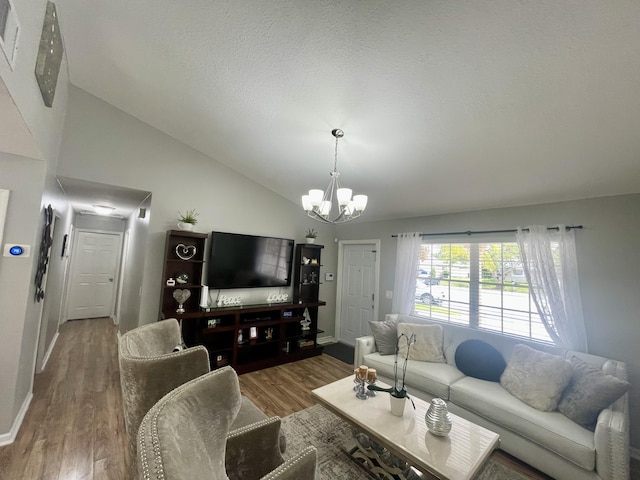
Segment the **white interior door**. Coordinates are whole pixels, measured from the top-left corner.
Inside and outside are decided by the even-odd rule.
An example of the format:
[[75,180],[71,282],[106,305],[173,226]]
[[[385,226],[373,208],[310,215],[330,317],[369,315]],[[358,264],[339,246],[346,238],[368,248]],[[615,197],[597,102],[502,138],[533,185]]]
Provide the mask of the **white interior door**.
[[342,258],[340,276],[340,301],[339,332],[338,341],[354,346],[356,337],[368,335],[370,331],[367,321],[375,319],[377,300],[374,295],[377,288],[377,247],[375,243],[360,243],[342,245]]
[[116,288],[116,276],[121,248],[121,235],[117,234],[77,231],[72,260],[70,277],[67,319],[74,319],[104,317],[112,315]]

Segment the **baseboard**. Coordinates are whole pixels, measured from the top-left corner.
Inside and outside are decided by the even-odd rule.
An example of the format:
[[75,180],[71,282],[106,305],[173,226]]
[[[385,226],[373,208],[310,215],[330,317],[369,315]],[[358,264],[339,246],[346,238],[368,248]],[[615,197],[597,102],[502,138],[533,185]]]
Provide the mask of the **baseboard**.
[[12,444],[15,440],[30,404],[33,398],[33,394],[31,391],[25,399],[19,412],[14,421],[11,429],[8,433],[4,434],[0,434],[0,447]]
[[338,341],[332,336],[329,336],[325,337],[321,337],[317,339],[317,343],[321,345],[336,343]]
[[636,460],[640,460],[640,449],[632,447],[630,447],[630,457]]
[[55,336],[54,336],[48,349],[43,359],[42,366],[39,373],[43,372],[45,369],[48,361],[55,345],[60,332],[56,332]]

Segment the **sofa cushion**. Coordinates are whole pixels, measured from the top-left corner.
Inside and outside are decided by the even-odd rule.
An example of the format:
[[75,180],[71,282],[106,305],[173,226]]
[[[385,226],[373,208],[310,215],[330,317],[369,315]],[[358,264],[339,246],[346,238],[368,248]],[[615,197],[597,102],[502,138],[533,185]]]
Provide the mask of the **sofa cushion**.
[[599,412],[610,405],[628,390],[630,384],[613,376],[605,374],[602,370],[573,356],[571,360],[573,371],[569,385],[565,390],[557,409],[569,418],[591,430],[595,430],[595,425]]
[[457,347],[455,355],[455,361],[457,368],[466,375],[485,380],[499,382],[500,378],[506,367],[506,363],[500,352],[492,346],[481,340],[475,339],[471,339],[463,342]]
[[369,325],[373,336],[374,336],[375,341],[378,352],[382,355],[394,355],[397,343],[397,321],[393,319],[382,321],[369,321]]
[[486,381],[470,377],[465,377],[450,385],[450,401],[459,406],[541,445],[587,470],[593,470],[595,466],[595,449],[593,433],[575,423],[559,412],[543,412],[527,405],[507,392],[499,383]]
[[572,368],[569,361],[559,356],[536,350],[522,344],[518,344],[514,348],[510,359],[500,381],[501,385],[511,394],[533,407],[543,411],[551,411],[556,410],[563,391],[571,380]]
[[[408,360],[407,370],[405,380],[409,394],[412,392],[412,388],[426,392],[433,396],[445,399],[449,399],[449,385],[465,376],[456,367],[445,363],[436,363]],[[368,367],[376,369],[379,377],[382,376],[390,379],[394,379],[394,364],[395,356],[383,356],[378,353],[372,353],[364,356],[364,362]]]
[[397,332],[398,336],[405,334],[408,338],[415,334],[415,342],[409,349],[407,341],[399,341],[398,357],[403,359],[407,357],[408,351],[408,359],[412,360],[428,362],[444,363],[445,359],[442,347],[443,341],[443,330],[441,325],[431,325],[419,324],[399,323],[397,327]]

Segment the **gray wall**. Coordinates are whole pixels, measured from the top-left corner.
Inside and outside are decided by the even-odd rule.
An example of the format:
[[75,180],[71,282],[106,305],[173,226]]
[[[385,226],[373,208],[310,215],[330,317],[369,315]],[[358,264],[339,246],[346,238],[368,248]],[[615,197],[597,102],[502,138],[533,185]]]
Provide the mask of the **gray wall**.
[[[341,240],[379,238],[381,242],[380,316],[390,312],[392,301],[384,298],[385,289],[393,291],[396,245],[396,240],[390,235],[401,232],[441,232],[498,229],[507,229],[534,224],[582,224],[584,229],[576,232],[577,254],[579,265],[579,280],[590,353],[624,361],[628,365],[632,387],[630,392],[631,412],[640,411],[640,357],[637,353],[640,342],[640,296],[638,292],[640,269],[640,250],[637,243],[640,238],[640,195],[626,195],[560,203],[478,211],[447,215],[345,225],[338,228],[338,235]],[[640,449],[640,418],[632,415],[632,445]]]
[[[194,208],[200,213],[196,230],[200,232],[223,231],[279,236],[304,241],[304,232],[311,224],[321,232],[320,240],[333,238],[333,227],[320,225],[308,219],[301,208],[216,161],[173,139],[80,89],[70,86],[68,109],[58,171],[60,175],[152,192],[152,198],[148,228],[148,240],[142,250],[136,250],[136,256],[144,253],[142,288],[138,300],[140,312],[137,321],[131,318],[133,298],[139,292],[129,290],[123,304],[127,304],[127,318],[123,320],[121,328],[125,329],[144,323],[156,321],[158,317],[165,236],[167,230],[176,228],[178,212]],[[320,325],[332,330],[335,305],[321,309]],[[329,302],[335,301],[335,294],[329,285],[325,285],[323,293]],[[334,248],[328,246],[326,254],[328,262],[335,258]],[[252,295],[266,296],[267,292],[252,291]],[[140,266],[141,259],[136,257],[136,263]]]
[[123,333],[138,326],[140,311],[140,301],[141,287],[144,277],[145,252],[147,248],[149,219],[152,214],[151,203],[151,195],[139,206],[146,209],[146,215],[144,219],[139,218],[136,211],[127,219],[126,230],[128,237],[126,256],[126,264],[122,273],[123,288],[120,308],[119,331]]
[[68,78],[65,57],[59,74],[56,93],[52,109],[44,105],[34,74],[35,65],[47,0],[35,0],[27,2],[13,2],[21,25],[20,39],[15,69],[11,71],[5,59],[0,59],[0,76],[17,107],[44,160],[37,160],[0,153],[0,188],[7,188],[11,190],[5,234],[5,241],[29,244],[35,249],[32,257],[11,264],[10,273],[5,259],[0,259],[0,309],[3,313],[3,347],[0,356],[0,442],[7,441],[15,433],[16,417],[31,393],[42,310],[42,303],[33,302],[33,282],[42,222],[41,207],[52,203],[65,217],[63,223],[68,223],[64,202],[54,201],[58,194],[52,177],[55,170],[65,113]]

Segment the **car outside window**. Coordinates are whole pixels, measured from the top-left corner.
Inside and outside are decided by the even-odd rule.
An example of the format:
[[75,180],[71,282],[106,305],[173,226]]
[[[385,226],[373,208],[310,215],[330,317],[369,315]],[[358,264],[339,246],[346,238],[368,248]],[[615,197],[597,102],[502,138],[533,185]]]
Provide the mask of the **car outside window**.
[[492,243],[423,243],[417,263],[416,290],[413,315],[444,321],[545,342],[551,342],[536,310],[524,273],[518,247],[515,242],[496,242]]

